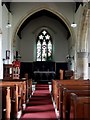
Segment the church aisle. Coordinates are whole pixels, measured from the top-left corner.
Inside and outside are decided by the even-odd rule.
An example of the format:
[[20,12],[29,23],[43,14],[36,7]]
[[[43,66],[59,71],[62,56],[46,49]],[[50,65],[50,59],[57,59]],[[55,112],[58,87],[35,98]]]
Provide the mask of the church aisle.
[[45,84],[37,84],[36,87],[36,89],[34,93],[30,99],[28,104],[27,105],[26,109],[24,110],[23,114],[20,119],[21,120],[26,120],[24,119],[29,120],[31,119],[32,120],[38,120],[36,119],[41,120],[57,120],[56,113],[55,115],[55,111],[52,101],[51,96],[49,90],[49,85]]

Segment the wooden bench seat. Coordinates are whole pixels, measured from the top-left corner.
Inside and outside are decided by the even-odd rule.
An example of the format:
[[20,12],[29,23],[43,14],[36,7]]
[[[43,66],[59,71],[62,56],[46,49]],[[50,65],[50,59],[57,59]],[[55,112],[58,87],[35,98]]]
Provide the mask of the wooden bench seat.
[[3,87],[10,87],[10,91],[11,105],[11,116],[9,117],[13,118],[17,118],[18,112],[18,111],[23,110],[23,104],[25,103],[26,97],[26,90],[25,85],[26,87],[25,82],[21,82],[17,81],[18,82],[11,81],[13,82],[9,81],[11,82],[7,81],[9,82],[5,81],[2,81],[4,82],[0,82],[0,86]]
[[75,85],[80,84],[90,84],[90,81],[88,80],[52,80],[52,95],[54,95],[54,94],[57,90],[58,88],[57,87],[61,85],[72,85],[75,84],[73,85],[77,84]]
[[[58,102],[59,108],[60,117],[63,118],[63,107],[66,103],[65,104],[65,100],[67,100],[67,97],[66,96],[68,95],[68,91],[70,95],[71,92],[83,91],[81,90],[88,90],[86,91],[90,90],[88,89],[90,85],[89,86],[87,85],[71,85],[69,86],[60,86],[59,91],[59,98]],[[69,103],[68,102],[68,104],[69,104]],[[64,108],[65,108],[65,107],[64,106]],[[66,111],[67,111],[67,110],[66,109]]]
[[16,79],[11,80],[7,80],[3,79],[2,81],[4,82],[8,82],[13,83],[13,82],[18,83],[19,82],[20,84],[20,81],[23,85],[25,96],[25,102],[27,102],[29,98],[32,93],[32,79],[28,79],[25,78],[21,79],[18,80]]
[[59,105],[58,107],[59,103],[58,104],[59,100],[59,96],[60,88],[59,90],[60,86],[65,85],[63,86],[67,85],[65,86],[72,85],[86,85],[90,84],[90,81],[88,80],[53,80],[52,83],[52,95],[54,100],[56,104],[57,109],[59,109]]
[[[10,106],[10,118],[15,118],[17,116],[18,108],[19,101],[18,100],[18,86],[16,85],[4,85],[6,84],[2,85],[0,83],[0,87],[2,87],[3,88],[2,93],[2,107],[4,105],[5,108],[6,104],[8,105],[9,108]],[[7,103],[4,101],[3,100],[3,94],[5,94],[5,90],[3,90],[7,88],[11,89],[10,90],[10,99],[11,103],[9,104],[11,104],[9,107],[8,100]]]
[[27,88],[26,86],[27,93],[26,91],[27,94],[26,96],[27,102],[28,100],[32,94],[32,79],[28,79],[27,82]]
[[11,106],[10,108],[11,104],[10,93],[10,87],[0,87],[0,93],[2,93],[2,118],[5,119],[10,119],[10,118]]
[[[24,110],[26,105],[23,105],[27,103],[27,99],[29,99],[29,98],[32,93],[32,80],[28,80],[24,79],[23,81],[23,79],[17,80],[5,80],[5,79],[0,82],[0,87],[10,87],[10,91],[11,105],[11,113],[10,117],[13,118],[17,118],[18,114],[19,111],[23,111]],[[17,92],[15,87],[15,86],[17,86]]]
[[[71,93],[74,93],[80,96],[90,96],[90,90],[88,90],[84,88],[86,90],[80,89],[76,89],[78,88],[71,90],[65,89],[63,92],[63,100],[62,98],[60,110],[61,116],[62,117],[66,120],[69,120],[70,118],[70,111],[71,99],[71,95],[70,97]],[[81,85],[81,87],[82,87],[82,86]]]
[[21,81],[17,80],[17,81],[12,80],[11,82],[11,80],[9,81],[10,80],[6,81],[8,80],[0,82],[0,86],[1,85],[5,86],[4,85],[10,86],[8,85],[18,85],[18,90],[19,96],[21,94],[23,101],[22,102],[23,104],[26,103],[26,81]]
[[80,96],[76,94],[72,93],[71,94],[71,107],[72,107],[70,112],[72,113],[71,118],[71,120],[83,120],[81,119],[86,120],[90,120],[90,95],[89,97],[87,96],[88,97],[84,96]]

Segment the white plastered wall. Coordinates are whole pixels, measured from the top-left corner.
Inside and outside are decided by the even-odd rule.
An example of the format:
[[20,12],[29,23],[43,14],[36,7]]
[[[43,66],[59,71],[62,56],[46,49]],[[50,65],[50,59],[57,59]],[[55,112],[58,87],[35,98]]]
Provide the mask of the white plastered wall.
[[22,32],[22,39],[18,41],[21,42],[18,44],[20,44],[19,48],[20,46],[20,50],[19,54],[20,52],[22,59],[21,57],[21,61],[26,62],[24,61],[31,62],[36,60],[36,42],[37,36],[39,33],[41,28],[42,29],[44,28],[41,26],[46,26],[46,28],[50,34],[52,38],[53,42],[53,60],[57,62],[66,62],[65,59],[65,58],[68,53],[68,42],[66,38],[67,37],[66,34],[67,34],[64,28],[58,21],[48,17],[44,16],[40,18],[37,18],[37,19],[30,22],[25,28]]
[[2,54],[2,6],[0,4],[0,79],[4,78],[3,77],[3,67]]
[[[12,17],[11,13],[9,13],[5,5],[3,5],[2,10],[2,34],[3,32],[2,37],[2,59],[5,59],[4,63],[6,64],[10,64],[12,61],[11,55],[12,51],[11,45],[12,43],[11,37],[12,33],[12,27],[10,28],[6,28],[7,22],[8,24],[8,20],[9,18],[11,25],[12,23],[11,24]],[[6,50],[9,50],[10,52],[10,59],[8,60],[6,60]]]
[[[17,43],[15,39],[18,37],[14,36],[15,34],[15,30],[17,29],[18,31],[18,25],[20,24],[17,24],[21,21],[22,23],[22,19],[24,19],[25,15],[26,17],[28,13],[28,17],[31,13],[32,14],[36,12],[34,11],[38,12],[36,11],[42,8],[45,8],[51,10],[51,11],[55,11],[55,14],[59,14],[57,13],[61,14],[61,16],[65,17],[64,23],[65,21],[69,21],[69,24],[72,23],[73,19],[73,12],[72,8],[73,9],[72,5],[74,4],[70,3],[23,3],[25,4],[21,3],[14,3],[16,4],[12,4],[12,8],[10,9],[12,9],[13,19],[13,28],[14,34],[13,33],[14,40],[13,38],[14,42],[14,46],[13,44],[14,48],[15,46],[14,51],[16,47],[17,49],[16,44]],[[53,58],[56,60],[54,61],[60,61],[60,57],[59,56],[55,54],[57,56]],[[63,60],[63,54],[61,57],[61,61],[65,61],[65,55]],[[35,56],[34,58],[35,54],[33,57],[33,60],[31,57],[31,60],[29,59],[31,61],[35,60]],[[59,40],[57,43],[58,45],[59,47],[60,42]],[[56,48],[58,51],[61,51],[60,49]],[[62,55],[64,51],[65,53],[66,49],[65,52],[63,49],[62,51]],[[67,50],[66,54],[69,52]],[[66,9],[63,9],[64,8]],[[59,45],[58,43],[59,42]]]

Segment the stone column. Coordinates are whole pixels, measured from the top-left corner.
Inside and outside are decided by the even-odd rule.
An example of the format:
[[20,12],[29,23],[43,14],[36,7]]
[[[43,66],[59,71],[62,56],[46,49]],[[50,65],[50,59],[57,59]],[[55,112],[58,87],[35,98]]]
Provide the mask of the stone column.
[[80,79],[88,79],[88,52],[78,52],[77,55],[77,78]]
[[[88,59],[88,63],[90,64],[90,9],[87,11],[89,12],[88,17],[89,15],[88,27],[88,50],[89,54]],[[90,80],[90,66],[88,68],[88,76]]]
[[0,79],[3,79],[3,64],[2,51],[2,32],[0,27]]
[[88,20],[89,22],[88,15],[88,10],[85,10],[83,13],[83,17],[81,22],[82,22],[80,34],[79,41],[79,49],[77,51],[77,58],[76,62],[77,60],[76,70],[76,74],[75,78],[78,79],[88,79],[88,38],[87,40],[88,32]]

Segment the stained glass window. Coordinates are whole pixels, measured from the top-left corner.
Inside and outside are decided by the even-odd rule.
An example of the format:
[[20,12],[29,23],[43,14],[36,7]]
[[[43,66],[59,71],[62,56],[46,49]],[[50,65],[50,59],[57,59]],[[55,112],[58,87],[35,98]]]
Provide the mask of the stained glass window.
[[45,61],[52,60],[52,40],[50,35],[46,30],[42,30],[39,34],[37,38],[36,47],[36,57],[37,61]]

